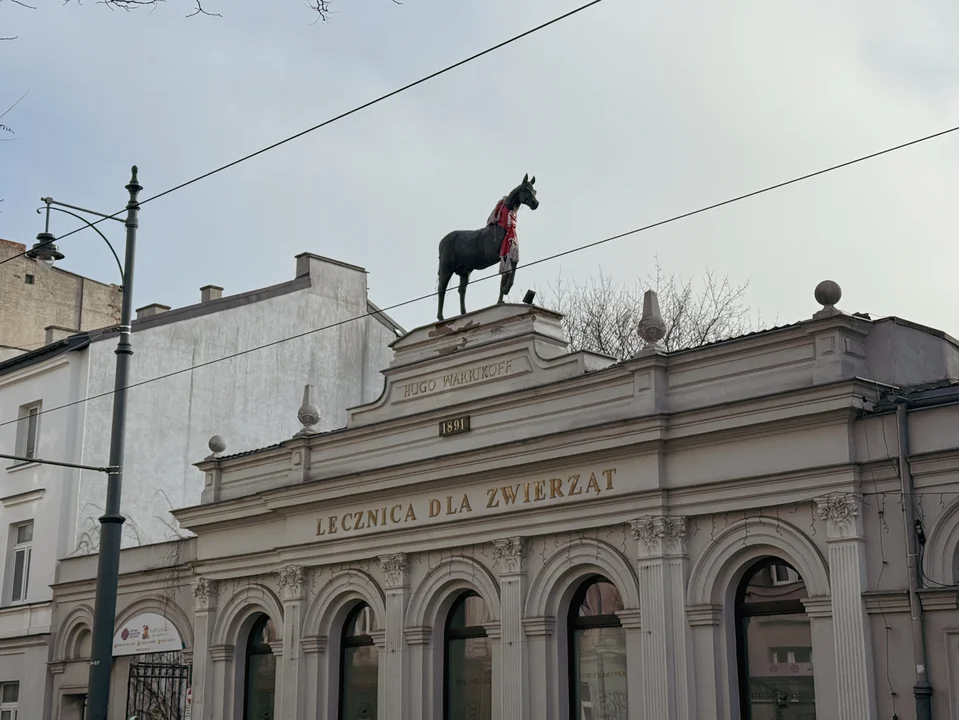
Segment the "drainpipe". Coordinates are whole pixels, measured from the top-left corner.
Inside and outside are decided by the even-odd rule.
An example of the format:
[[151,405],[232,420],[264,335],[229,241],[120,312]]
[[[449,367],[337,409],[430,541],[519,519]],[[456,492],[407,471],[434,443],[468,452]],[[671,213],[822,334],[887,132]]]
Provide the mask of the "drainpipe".
[[931,698],[933,691],[927,675],[924,621],[918,590],[919,584],[919,570],[917,560],[917,541],[915,527],[914,491],[913,480],[907,458],[908,452],[908,437],[907,404],[904,398],[897,401],[896,415],[899,441],[899,470],[906,542],[908,583],[914,657],[916,669],[916,680],[913,690],[916,703],[916,720],[932,720]]

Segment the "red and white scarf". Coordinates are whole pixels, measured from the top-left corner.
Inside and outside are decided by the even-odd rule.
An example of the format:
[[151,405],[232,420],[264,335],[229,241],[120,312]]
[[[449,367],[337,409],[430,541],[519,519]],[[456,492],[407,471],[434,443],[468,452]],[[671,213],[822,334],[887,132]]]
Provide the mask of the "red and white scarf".
[[496,225],[506,230],[500,250],[500,273],[510,272],[518,262],[518,239],[516,230],[517,224],[517,210],[509,210],[506,202],[507,198],[503,197],[497,204],[487,221],[487,226]]

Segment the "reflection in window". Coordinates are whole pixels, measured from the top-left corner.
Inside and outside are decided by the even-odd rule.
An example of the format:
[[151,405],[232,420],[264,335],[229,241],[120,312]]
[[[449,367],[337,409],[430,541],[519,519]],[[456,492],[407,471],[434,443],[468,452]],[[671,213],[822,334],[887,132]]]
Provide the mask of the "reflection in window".
[[276,670],[276,660],[270,644],[278,641],[275,625],[267,615],[261,615],[251,629],[246,648],[245,696],[244,701],[244,720],[273,720]]
[[340,677],[339,714],[340,720],[375,720],[377,713],[378,650],[372,639],[373,621],[372,611],[367,604],[361,603],[352,610],[344,625],[340,656]]
[[810,623],[802,602],[807,596],[803,580],[796,570],[779,560],[765,559],[749,568],[738,589],[736,597],[737,646],[739,672],[741,717],[747,720],[813,720],[815,716],[815,698],[811,633]]
[[570,689],[570,720],[626,720],[628,713],[627,667],[625,633],[615,612],[623,609],[621,595],[613,584],[601,576],[593,576],[584,582],[573,597],[568,618]]
[[444,719],[449,720],[490,720],[492,703],[492,668],[491,645],[484,626],[489,620],[483,599],[470,590],[457,597],[451,609],[445,626],[444,689]]

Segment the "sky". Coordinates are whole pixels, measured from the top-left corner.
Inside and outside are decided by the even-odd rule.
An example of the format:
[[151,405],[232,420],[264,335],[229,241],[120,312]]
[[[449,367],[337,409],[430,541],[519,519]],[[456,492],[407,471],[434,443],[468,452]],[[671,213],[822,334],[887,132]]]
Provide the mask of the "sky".
[[[819,280],[833,279],[843,287],[842,310],[903,317],[959,335],[952,282],[959,259],[955,234],[959,213],[959,132],[821,177],[524,270],[522,264],[959,124],[959,4],[948,0],[884,0],[691,3],[606,0],[588,10],[452,72],[142,207],[137,253],[135,307],[157,302],[176,307],[198,302],[200,286],[216,283],[232,294],[293,279],[295,255],[308,250],[368,269],[371,300],[383,308],[434,291],[438,242],[449,230],[481,227],[496,202],[528,173],[536,176],[540,208],[519,211],[521,262],[511,300],[519,302],[527,287],[545,287],[560,277],[584,281],[602,272],[627,285],[653,272],[656,258],[667,273],[696,278],[707,270],[748,286],[745,303],[780,324],[808,318],[819,308],[812,293]],[[36,212],[41,195],[108,213],[124,208],[130,165],[138,164],[144,199],[311,126],[576,7],[582,0],[336,0],[330,21],[319,24],[301,0],[205,0],[205,7],[224,16],[187,18],[192,0],[168,0],[153,10],[116,11],[94,1],[33,0],[36,11],[0,0],[0,36],[18,36],[0,45],[0,111],[27,93],[2,122],[16,129],[16,139],[0,144],[0,237],[30,244],[43,225]],[[110,253],[89,229],[61,241],[62,267],[107,282],[119,280]],[[435,299],[390,312],[407,329],[434,321]],[[496,302],[496,285],[488,281],[469,288],[468,309]],[[59,236],[79,226],[73,218],[58,215],[51,230]],[[100,226],[121,248],[124,228],[109,221]]]

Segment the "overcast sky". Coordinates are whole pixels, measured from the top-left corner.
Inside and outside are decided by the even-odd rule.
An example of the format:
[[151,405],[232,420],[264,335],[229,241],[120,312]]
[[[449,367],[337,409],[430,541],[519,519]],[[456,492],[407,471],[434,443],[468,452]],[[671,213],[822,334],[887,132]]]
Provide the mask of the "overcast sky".
[[[626,283],[650,273],[656,253],[665,271],[693,277],[708,269],[750,285],[745,301],[768,318],[790,323],[814,313],[813,288],[826,277],[842,284],[844,310],[905,317],[959,335],[954,283],[959,262],[959,134],[524,271],[522,263],[959,124],[959,3],[941,0],[657,2],[606,0],[594,8],[420,87],[142,208],[135,305],[157,302],[177,307],[198,301],[200,286],[213,282],[232,294],[293,278],[295,254],[308,250],[368,268],[371,300],[383,307],[434,290],[438,241],[448,230],[481,226],[496,201],[528,173],[536,175],[540,209],[520,211],[521,265],[512,300],[563,275],[584,280],[601,270]],[[115,12],[93,1],[34,0],[36,12],[0,0],[0,36],[18,35],[17,41],[0,43],[0,105],[29,93],[3,121],[17,130],[17,141],[0,143],[0,237],[31,244],[42,225],[36,210],[42,195],[112,213],[123,208],[130,164],[137,163],[146,197],[317,123],[578,5],[574,0],[337,0],[331,22],[316,24],[301,0],[204,0],[224,17],[185,17],[192,0],[170,0],[153,11]],[[91,230],[63,240],[64,268],[108,282],[118,279],[112,259]],[[425,301],[391,313],[407,329],[433,320],[436,302]],[[470,310],[495,301],[496,287],[489,281],[469,289]],[[76,227],[75,219],[60,215],[52,229],[59,235]],[[109,222],[109,235],[122,245],[123,226]]]

